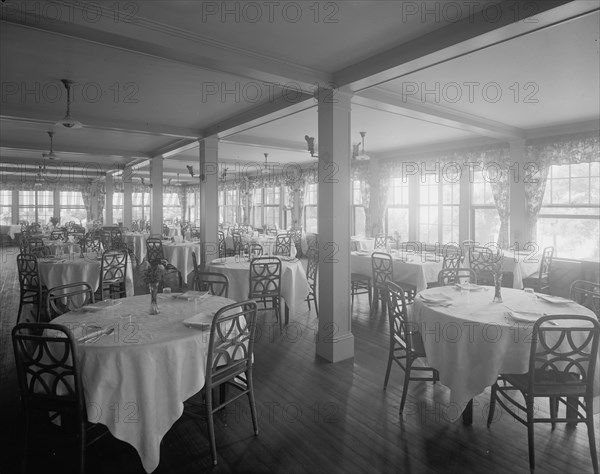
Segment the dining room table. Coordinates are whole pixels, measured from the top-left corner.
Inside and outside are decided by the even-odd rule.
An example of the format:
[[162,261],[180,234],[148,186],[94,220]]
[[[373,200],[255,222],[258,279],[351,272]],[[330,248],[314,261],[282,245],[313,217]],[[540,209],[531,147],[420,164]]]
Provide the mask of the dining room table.
[[[427,288],[428,283],[434,283],[438,281],[438,275],[443,265],[443,258],[437,254],[424,252],[420,253],[410,252],[399,250],[394,250],[390,252],[392,258],[392,262],[394,275],[394,280],[400,283],[400,286],[403,282],[414,286],[418,292]],[[358,273],[366,275],[372,275],[372,269],[371,256],[374,250],[360,250],[351,252],[351,256],[350,260],[352,273]],[[382,250],[380,252],[386,252]]]
[[[240,234],[243,246],[254,243],[260,244],[263,249],[263,255],[267,256],[275,254],[276,238],[274,235],[260,234],[256,231],[249,233],[244,233]],[[226,246],[229,250],[234,248],[232,235],[227,235],[225,239]],[[293,242],[292,242],[289,256],[293,258],[297,256],[297,249]]]
[[370,250],[370,251],[374,250],[375,238],[368,238],[364,236],[351,236],[350,238],[351,250],[355,251],[366,250]]
[[139,455],[145,472],[153,472],[159,466],[161,440],[183,413],[183,402],[201,390],[205,383],[210,324],[215,313],[224,306],[235,302],[230,299],[193,292],[159,294],[159,314],[150,315],[150,295],[142,295],[115,300],[109,300],[85,306],[78,311],[66,313],[52,321],[70,328],[77,341],[77,353],[89,422],[104,424],[113,436],[132,445]]
[[[57,256],[52,256],[48,258],[38,258],[38,265],[41,283],[49,289],[55,287],[77,282],[87,282],[95,292],[98,288],[100,283],[101,259],[101,254],[94,252],[88,252],[82,258],[80,253],[73,253],[65,254],[61,257]],[[134,289],[133,274],[131,260],[127,258],[126,283],[126,294],[131,297],[134,293]]]
[[[300,260],[292,257],[280,257],[282,265],[281,276],[281,295],[285,302],[285,316],[287,325],[290,318],[294,318],[299,307],[305,304],[305,300],[309,292],[309,288],[305,270]],[[224,258],[216,258],[207,265],[207,271],[224,274],[229,279],[229,287],[228,296],[238,302],[248,298],[249,286],[250,260],[242,256],[232,256]]]
[[124,241],[133,251],[138,260],[138,262],[142,262],[146,256],[146,241],[149,236],[150,238],[150,233],[140,232],[126,232],[122,234]]
[[192,252],[196,252],[197,258],[200,258],[201,252],[201,242],[199,240],[188,242],[183,241],[179,242],[163,242],[163,253],[164,257],[169,263],[177,268],[181,272],[184,283],[188,284],[188,276],[194,272]]
[[[533,323],[543,315],[571,314],[596,317],[592,311],[568,299],[523,291],[511,288],[501,288],[502,302],[494,302],[494,288],[465,283],[458,285],[433,288],[418,293],[407,317],[415,329],[421,334],[425,350],[427,365],[438,370],[441,383],[450,389],[448,417],[452,419],[462,415],[464,424],[471,424],[473,419],[473,398],[495,383],[499,375],[505,373],[527,373],[528,369]],[[595,395],[600,394],[600,368],[598,363],[596,370]]]

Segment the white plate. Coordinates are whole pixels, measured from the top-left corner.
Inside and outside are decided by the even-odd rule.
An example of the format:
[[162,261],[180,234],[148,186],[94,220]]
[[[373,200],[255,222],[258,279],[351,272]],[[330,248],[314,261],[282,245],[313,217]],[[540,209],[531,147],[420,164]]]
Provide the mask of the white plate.
[[187,327],[203,329],[211,327],[212,321],[214,317],[214,313],[199,313],[183,321],[183,324],[187,326]]
[[419,294],[420,297],[424,302],[434,304],[442,304],[451,303],[452,300],[448,296],[440,294],[435,294],[427,295]]
[[508,311],[508,313],[512,319],[522,322],[528,322],[533,323],[535,322],[544,315],[540,313],[530,312],[524,312]]

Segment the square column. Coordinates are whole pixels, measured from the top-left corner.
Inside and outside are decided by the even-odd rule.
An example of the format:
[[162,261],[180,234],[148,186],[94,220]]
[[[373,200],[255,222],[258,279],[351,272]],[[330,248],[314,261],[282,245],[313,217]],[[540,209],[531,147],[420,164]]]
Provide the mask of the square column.
[[219,140],[215,137],[208,137],[199,141],[200,192],[200,231],[202,247],[202,254],[200,257],[200,262],[201,268],[204,268],[208,262],[218,257],[218,239],[217,235],[218,229],[218,148]]
[[151,234],[162,234],[163,220],[163,156],[157,156],[152,159],[150,167],[151,197]]
[[[105,212],[106,218],[103,222],[104,225],[112,225],[113,221],[113,202],[114,182],[114,178],[111,173],[107,173],[105,183]],[[97,216],[97,219],[101,219],[102,216]]]
[[519,248],[523,248],[524,245],[532,240],[533,235],[530,235],[530,225],[528,221],[527,202],[524,183],[525,145],[525,140],[519,140],[510,142],[510,157],[511,169],[509,169],[510,203],[509,232],[510,245],[518,241]]
[[351,162],[350,139],[351,109],[350,95],[327,89],[319,89],[318,94],[318,132],[319,166],[318,193],[319,197],[318,214],[319,244],[319,321],[316,350],[317,355],[331,362],[336,362],[354,357],[354,339],[351,330],[350,285],[351,185]]
[[133,191],[132,177],[133,175],[132,168],[128,166],[124,169],[123,176],[123,187],[124,191],[123,198],[123,226],[130,229],[132,221],[132,189]]

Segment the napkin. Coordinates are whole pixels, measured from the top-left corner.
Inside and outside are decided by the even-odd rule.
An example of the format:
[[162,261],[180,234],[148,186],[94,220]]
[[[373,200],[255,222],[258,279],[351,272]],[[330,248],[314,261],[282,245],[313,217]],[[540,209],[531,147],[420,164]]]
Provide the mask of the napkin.
[[534,322],[538,320],[544,314],[535,312],[523,312],[521,311],[519,312],[512,310],[508,312],[509,316],[513,318],[514,320],[524,322]]
[[183,321],[183,324],[189,327],[203,329],[211,327],[212,321],[214,317],[214,313],[209,313],[201,312]]
[[208,291],[195,291],[191,290],[176,296],[177,297],[175,298],[188,300],[199,299],[206,297],[209,295]]
[[547,302],[555,304],[567,304],[572,302],[573,301],[560,297],[559,297],[543,294],[536,294],[537,297]]
[[118,300],[110,299],[106,300],[93,304],[84,306],[80,309],[83,311],[90,312],[94,312],[99,311],[122,304],[122,301]]
[[440,293],[436,293],[430,292],[426,295],[422,294],[424,293],[419,293],[419,295],[424,302],[432,304],[447,304],[452,302],[452,299],[447,295]]
[[482,286],[478,285],[468,282],[466,283],[459,283],[455,285],[458,288],[462,290],[471,291],[476,291],[486,289]]

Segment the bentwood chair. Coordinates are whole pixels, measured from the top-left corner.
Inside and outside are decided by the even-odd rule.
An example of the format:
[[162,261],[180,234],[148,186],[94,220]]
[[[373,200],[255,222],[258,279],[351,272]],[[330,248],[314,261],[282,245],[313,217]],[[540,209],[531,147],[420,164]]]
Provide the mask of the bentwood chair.
[[315,306],[315,311],[318,317],[318,306],[316,292],[317,294],[317,285],[318,263],[319,258],[317,250],[310,248],[307,255],[308,258],[306,274],[309,290],[306,300],[308,305],[309,310],[311,310],[311,301],[313,301]]
[[351,306],[353,307],[354,300],[355,296],[363,294],[367,294],[369,302],[369,309],[372,310],[372,288],[371,277],[367,275],[359,273],[351,273]]
[[[109,432],[101,425],[91,425],[87,419],[87,413],[79,366],[76,341],[68,328],[61,325],[45,323],[20,323],[12,329],[12,337],[20,394],[23,435],[23,459],[22,470],[26,473],[29,447],[34,437],[39,439],[44,427],[52,426],[52,439],[69,438],[73,440],[77,450],[78,472],[83,473],[85,469],[85,447]],[[63,466],[63,472],[73,472],[71,466]],[[44,444],[48,439],[43,439]]]
[[96,295],[96,299],[103,300],[107,297],[111,299],[123,298],[126,297],[126,281],[128,254],[127,251],[121,250],[117,251],[113,250],[109,250],[104,252],[102,256],[100,274],[100,283]]
[[451,251],[447,249],[446,250],[443,255],[443,260],[442,269],[458,269],[463,261],[463,257],[460,249],[456,249],[455,251]]
[[85,305],[94,303],[94,291],[88,283],[84,282],[73,283],[59,286],[49,289],[46,301],[46,308],[50,321],[67,312],[80,310]]
[[498,263],[502,256],[493,252],[490,248],[483,246],[469,246],[469,264],[471,269],[475,272],[478,282],[483,285],[494,286],[494,278],[493,276]]
[[[257,307],[256,302],[248,300],[223,307],[214,316],[210,331],[207,358],[205,384],[201,394],[204,413],[199,414],[192,411],[189,407],[199,405],[195,400],[195,396],[187,402],[186,414],[207,420],[210,445],[213,465],[217,465],[217,455],[213,416],[218,411],[235,402],[242,397],[247,396],[255,435],[258,436],[258,425],[256,407],[253,386],[253,353],[255,338]],[[219,388],[222,398],[217,403],[214,399],[213,391]],[[232,388],[236,390],[235,395],[227,397],[224,388]]]
[[164,257],[164,253],[162,243],[162,238],[159,236],[150,236],[146,241],[147,259],[150,265],[154,266],[161,264],[165,267],[165,271],[167,274],[172,273],[177,273],[180,289],[183,285],[183,281],[181,273],[178,269],[167,261]]
[[20,291],[19,307],[17,317],[17,322],[21,322],[23,308],[28,305],[32,305],[34,309],[32,313],[33,322],[39,322],[42,315],[42,307],[45,296],[45,292],[43,289],[39,272],[37,257],[31,254],[19,254],[17,257],[17,267],[19,279]]
[[291,249],[292,241],[290,234],[278,234],[276,238],[274,253],[274,255],[287,256],[289,257],[291,253]]
[[51,232],[50,236],[50,240],[66,240],[65,237],[65,233],[62,231],[59,230],[55,230]]
[[296,249],[296,256],[300,259],[303,255],[301,241],[302,243],[302,230],[301,228],[299,229],[293,229],[289,231],[289,234],[291,238],[292,242]]
[[[497,403],[509,414],[528,428],[528,439],[530,472],[535,469],[534,423],[551,423],[553,428],[556,422],[576,423],[583,422],[587,427],[593,470],[598,474],[598,464],[595,440],[593,403],[594,376],[598,357],[598,347],[600,336],[600,324],[595,316],[567,315],[542,316],[534,323],[529,358],[529,371],[524,374],[502,374],[499,380],[492,387],[488,423],[488,428],[493,421],[495,407]],[[550,414],[548,418],[533,406],[536,398],[550,398]],[[565,416],[559,416],[559,404],[565,405]]]
[[448,286],[457,284],[462,283],[470,283],[477,284],[477,278],[475,273],[472,269],[468,268],[447,268],[441,270],[438,274],[438,286]]
[[252,242],[245,246],[245,252],[246,250],[251,257],[252,258],[262,256],[263,256],[264,252],[263,246],[256,242]]
[[385,312],[387,300],[386,295],[386,283],[390,282],[394,282],[401,286],[405,293],[405,298],[408,303],[412,303],[416,294],[416,286],[405,283],[398,283],[395,279],[393,269],[393,261],[391,255],[381,252],[373,252],[371,256],[372,266],[372,279],[373,305],[371,309],[371,313],[378,310],[378,304],[380,300],[382,304],[382,311]]
[[384,234],[380,234],[375,237],[374,246],[374,250],[380,249],[384,250],[386,249],[388,244],[392,244],[395,242],[393,238]]
[[235,231],[231,233],[231,235],[233,243],[233,253],[234,255],[238,255],[243,252],[243,246],[242,237],[240,232]]
[[572,283],[570,290],[570,299],[586,307],[594,312],[600,320],[600,284],[583,280],[577,280]]
[[[407,396],[409,382],[412,380],[417,381],[431,381],[435,382],[439,380],[439,374],[437,370],[423,365],[412,366],[417,359],[427,357],[421,335],[418,331],[418,326],[408,321],[407,310],[407,305],[402,288],[393,282],[385,282],[385,295],[387,299],[388,314],[390,330],[390,338],[388,360],[384,382],[384,391],[387,387],[393,361],[405,371],[402,395],[399,412],[402,416]],[[413,371],[426,375],[421,376],[413,376]]]
[[102,252],[102,237],[98,232],[91,231],[84,235],[84,252],[95,252],[97,253]]
[[282,265],[280,259],[273,257],[258,257],[251,260],[249,274],[249,294],[248,298],[260,303],[264,307],[257,309],[260,311],[274,310],[276,316],[276,320],[279,321],[280,328],[282,331],[283,325],[281,314],[281,277]]
[[550,282],[549,280],[554,251],[554,247],[546,247],[543,251],[542,257],[538,274],[534,277],[528,277],[523,279],[523,285],[527,288],[533,288],[535,292],[550,294]]
[[198,291],[207,291],[212,295],[217,296],[228,297],[229,280],[227,276],[223,274],[215,272],[204,272],[200,271],[200,267],[198,266],[196,253],[192,251],[192,257],[194,269],[194,279],[191,287]]

